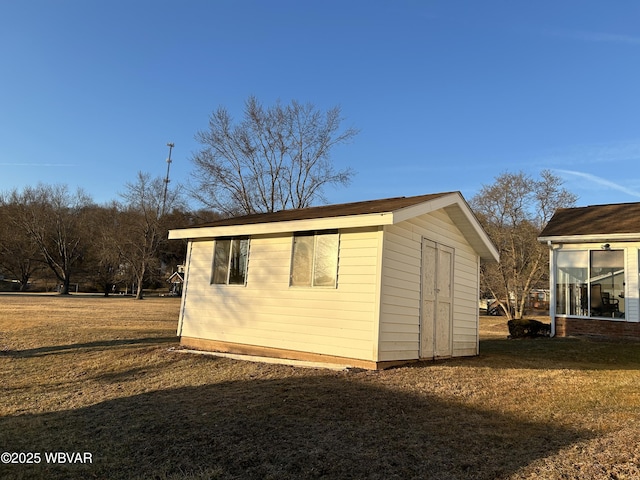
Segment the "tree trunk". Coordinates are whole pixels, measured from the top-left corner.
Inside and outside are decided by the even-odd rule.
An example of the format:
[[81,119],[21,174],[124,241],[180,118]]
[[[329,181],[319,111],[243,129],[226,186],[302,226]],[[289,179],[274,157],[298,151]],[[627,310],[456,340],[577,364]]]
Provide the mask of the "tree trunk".
[[66,276],[63,281],[62,285],[62,289],[60,292],[61,295],[69,295],[70,293],[70,277],[68,276]]
[[135,299],[138,300],[142,300],[143,298],[143,281],[145,272],[145,268],[143,268],[141,273],[137,278],[137,290]]

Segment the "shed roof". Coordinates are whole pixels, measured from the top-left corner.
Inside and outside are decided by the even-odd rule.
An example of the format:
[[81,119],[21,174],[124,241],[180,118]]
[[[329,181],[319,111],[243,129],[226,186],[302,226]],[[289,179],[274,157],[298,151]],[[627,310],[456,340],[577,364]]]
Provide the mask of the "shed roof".
[[640,237],[640,203],[623,203],[619,204],[611,204],[559,209],[554,215],[540,234],[539,239],[543,241],[550,240],[584,240],[582,241],[608,239],[634,239]]
[[497,261],[499,256],[495,247],[462,196],[459,192],[447,192],[408,197],[400,197],[278,211],[278,212],[247,215],[229,218],[196,226],[169,231],[169,239],[183,239],[212,238],[224,236],[264,234],[314,230],[389,225],[440,209],[445,209],[454,222],[483,259]]
[[448,192],[409,197],[400,197],[321,206],[298,209],[283,210],[270,213],[260,213],[235,217],[220,220],[197,226],[200,227],[210,227],[267,223],[344,216],[370,214],[390,212],[450,194]]

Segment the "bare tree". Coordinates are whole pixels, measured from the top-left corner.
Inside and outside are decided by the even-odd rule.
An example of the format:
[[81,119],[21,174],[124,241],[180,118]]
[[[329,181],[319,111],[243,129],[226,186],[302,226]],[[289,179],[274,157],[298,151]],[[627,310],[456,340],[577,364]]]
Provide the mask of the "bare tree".
[[121,217],[119,206],[116,202],[102,206],[91,207],[86,227],[91,238],[90,249],[84,260],[86,274],[106,296],[115,289],[114,287],[123,280],[119,247],[119,242],[125,232],[121,232]]
[[271,212],[288,208],[304,208],[318,201],[324,201],[323,190],[327,185],[348,185],[354,173],[351,169],[336,170],[330,159],[332,149],[351,140],[358,132],[353,128],[341,129],[341,110],[337,106],[323,113],[311,104],[302,104],[296,101],[284,106],[278,101],[275,106],[265,109],[253,95],[246,100],[243,120],[236,125],[225,107],[220,107],[210,115],[208,130],[198,132],[196,136],[203,148],[191,157],[196,170],[191,174],[195,184],[190,190],[192,195],[208,207],[216,210],[227,216],[244,213]]
[[25,291],[32,276],[46,268],[41,260],[39,248],[27,231],[15,220],[25,214],[21,211],[25,206],[8,201],[3,195],[0,199],[0,270],[12,276],[18,283],[20,291]]
[[162,178],[151,178],[150,174],[139,172],[135,183],[127,183],[125,193],[121,194],[125,204],[120,216],[120,229],[121,235],[118,245],[120,256],[133,273],[137,284],[136,299],[142,299],[144,282],[152,268],[158,266],[158,251],[161,244],[166,240],[167,232],[163,210],[168,211],[180,205],[180,188],[168,189],[165,201],[165,184]]
[[538,181],[525,173],[504,173],[496,177],[494,184],[483,186],[480,192],[472,198],[470,204],[500,253],[500,263],[483,265],[481,271],[481,286],[495,297],[508,318],[522,318],[528,293],[536,286],[548,271],[548,250],[537,241],[537,236],[558,208],[573,206],[578,198],[562,187],[563,181],[547,170],[543,170]]
[[40,256],[61,283],[62,287],[59,293],[64,294],[69,293],[71,275],[82,259],[87,245],[87,235],[84,226],[87,207],[92,203],[90,197],[79,188],[74,195],[70,193],[66,185],[48,185],[40,184],[35,187],[25,187],[22,192],[15,190],[9,195],[9,201],[22,207],[15,211],[14,225],[26,232],[38,248]]

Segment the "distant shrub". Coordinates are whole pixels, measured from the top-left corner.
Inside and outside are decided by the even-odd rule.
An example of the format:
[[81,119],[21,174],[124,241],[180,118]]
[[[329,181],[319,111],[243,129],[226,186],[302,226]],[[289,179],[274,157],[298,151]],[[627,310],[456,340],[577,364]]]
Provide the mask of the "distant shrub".
[[550,335],[550,325],[536,320],[528,319],[512,319],[507,322],[510,335],[510,338],[517,338],[546,337]]
[[4,292],[8,292],[19,291],[19,287],[20,287],[19,283],[4,280],[0,280],[0,291]]

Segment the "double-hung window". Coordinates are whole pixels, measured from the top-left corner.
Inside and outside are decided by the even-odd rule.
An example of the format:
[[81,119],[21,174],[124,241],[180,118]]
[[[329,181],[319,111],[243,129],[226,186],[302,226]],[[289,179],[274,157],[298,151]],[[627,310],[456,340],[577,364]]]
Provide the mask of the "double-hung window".
[[333,230],[329,232],[307,232],[294,234],[293,240],[292,259],[290,281],[290,286],[323,287],[336,287],[337,283],[339,238],[339,234]]
[[215,240],[213,267],[211,284],[243,285],[246,283],[249,248],[249,238],[223,238]]

